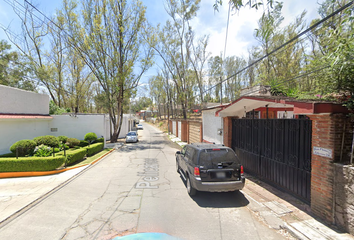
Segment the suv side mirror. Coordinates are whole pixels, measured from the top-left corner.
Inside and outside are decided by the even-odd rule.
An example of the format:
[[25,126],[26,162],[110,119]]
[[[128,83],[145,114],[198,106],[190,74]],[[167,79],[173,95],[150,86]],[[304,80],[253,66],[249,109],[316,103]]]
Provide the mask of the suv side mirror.
[[181,152],[179,151],[177,151],[176,154],[181,154]]

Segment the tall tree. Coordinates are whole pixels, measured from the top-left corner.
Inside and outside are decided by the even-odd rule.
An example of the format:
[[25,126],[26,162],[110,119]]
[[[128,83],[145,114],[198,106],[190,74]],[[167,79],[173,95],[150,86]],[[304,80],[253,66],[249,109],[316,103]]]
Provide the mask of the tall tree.
[[36,86],[34,81],[26,76],[30,70],[28,65],[24,60],[22,55],[15,51],[11,51],[11,45],[4,40],[0,40],[0,84],[12,87],[14,87],[26,90],[35,91]]
[[20,10],[14,7],[15,12],[21,20],[21,26],[22,32],[18,35],[11,34],[11,32],[5,31],[8,35],[9,40],[17,47],[22,54],[26,57],[31,68],[31,71],[41,86],[45,87],[48,92],[54,103],[58,105],[57,98],[55,92],[53,88],[53,84],[51,60],[48,56],[48,53],[44,46],[45,38],[48,34],[48,29],[46,19],[38,19],[37,20],[38,16],[34,14],[34,10],[32,6],[26,3],[24,6],[25,10]]
[[171,0],[166,0],[166,10],[171,19],[166,22],[166,24],[161,31],[157,30],[154,32],[158,33],[158,44],[154,48],[163,60],[165,65],[168,70],[175,85],[177,101],[181,105],[183,118],[187,118],[187,112],[188,96],[187,92],[190,78],[186,77],[187,70],[189,69],[191,62],[193,35],[193,31],[189,23],[196,15],[199,6],[200,0],[189,1],[177,0],[179,1]]
[[152,52],[151,48],[147,47],[141,35],[143,29],[146,21],[145,14],[145,8],[139,0],[128,2],[124,0],[115,1],[113,0],[83,0],[82,4],[83,24],[84,28],[80,30],[75,39],[70,39],[75,42],[75,47],[100,84],[105,94],[106,106],[108,110],[113,129],[111,136],[111,141],[116,142],[119,135],[123,118],[123,109],[125,100],[131,96],[132,92],[137,86],[142,75],[152,65]]

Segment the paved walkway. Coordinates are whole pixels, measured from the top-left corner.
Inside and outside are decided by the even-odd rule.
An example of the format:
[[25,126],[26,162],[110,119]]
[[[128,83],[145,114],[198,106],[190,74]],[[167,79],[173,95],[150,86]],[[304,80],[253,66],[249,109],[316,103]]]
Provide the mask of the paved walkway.
[[[266,184],[251,176],[246,175],[246,185],[242,192],[250,202],[248,208],[262,221],[270,227],[278,230],[283,229],[289,231],[296,239],[314,239],[318,240],[327,239],[349,239],[354,240],[354,237],[349,234],[337,231],[323,224],[310,215],[310,207],[293,197]],[[35,203],[37,199],[44,198],[49,194],[57,189],[85,170],[90,167],[90,165],[74,169],[58,174],[47,176],[14,178],[0,179],[0,228],[5,221],[19,214],[21,210]],[[180,139],[170,134],[169,138],[180,145],[186,145]],[[118,149],[123,143],[116,144],[107,144],[107,147]]]

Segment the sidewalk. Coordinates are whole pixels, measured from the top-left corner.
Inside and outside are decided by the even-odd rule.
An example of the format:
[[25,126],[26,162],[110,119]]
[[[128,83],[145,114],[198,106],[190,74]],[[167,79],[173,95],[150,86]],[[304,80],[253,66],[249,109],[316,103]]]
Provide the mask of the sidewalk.
[[[250,203],[247,207],[262,221],[270,227],[276,230],[280,230],[284,229],[290,233],[294,238],[304,240],[354,240],[353,236],[347,233],[343,233],[322,223],[317,219],[311,215],[311,207],[292,196],[261,181],[250,175],[246,174],[246,183],[245,187],[241,192],[246,196]],[[181,140],[173,135],[169,135],[170,140],[182,146],[186,144],[185,142],[181,142]]]

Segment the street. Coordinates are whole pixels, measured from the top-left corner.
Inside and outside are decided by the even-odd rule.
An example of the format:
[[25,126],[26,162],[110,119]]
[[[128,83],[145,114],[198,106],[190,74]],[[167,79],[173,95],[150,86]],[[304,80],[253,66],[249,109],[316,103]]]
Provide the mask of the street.
[[126,144],[122,148],[115,151],[86,171],[84,171],[61,188],[32,206],[0,228],[0,239],[111,239],[115,237],[144,232],[162,232],[183,239],[284,239],[286,238],[263,223],[247,208],[251,201],[242,192],[220,193],[199,193],[192,199],[187,193],[183,180],[176,171],[175,162],[175,152],[180,149],[178,145],[168,140],[164,134],[146,123],[143,130],[139,130],[139,142]]

